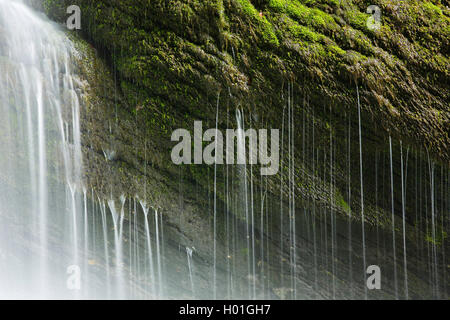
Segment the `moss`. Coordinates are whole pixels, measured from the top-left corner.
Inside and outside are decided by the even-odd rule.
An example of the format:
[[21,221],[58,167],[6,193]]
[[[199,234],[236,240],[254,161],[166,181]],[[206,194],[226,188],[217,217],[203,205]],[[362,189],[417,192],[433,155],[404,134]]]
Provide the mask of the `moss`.
[[345,55],[346,51],[340,48],[339,46],[335,45],[329,45],[328,47],[329,51],[337,55],[341,56]]
[[366,30],[367,28],[367,21],[371,14],[367,14],[354,9],[350,9],[352,10],[346,10],[345,13],[345,17],[351,26],[356,28],[360,30]]
[[310,8],[304,5],[297,0],[288,1],[286,0],[269,0],[269,7],[277,12],[281,12],[289,14],[293,18],[303,24],[320,30],[329,29],[333,30],[337,28],[337,25],[332,16],[329,15],[319,9],[315,8]]
[[317,33],[313,31],[309,28],[299,24],[292,20],[288,18],[285,20],[286,24],[286,29],[291,33],[293,37],[299,40],[304,41],[313,42],[317,42],[324,38],[325,37],[321,34]]
[[439,18],[443,15],[442,9],[436,5],[428,1],[424,1],[421,5],[422,5],[428,17],[431,21],[429,22],[431,23]]
[[252,22],[256,23],[257,29],[261,34],[263,39],[267,42],[275,46],[279,44],[278,40],[271,24],[264,15],[260,14],[255,8],[249,0],[236,0],[240,5],[242,9]]
[[[91,42],[108,62],[117,90],[113,95],[119,98],[122,111],[139,120],[143,135],[150,142],[157,141],[150,155],[138,149],[138,158],[151,157],[154,165],[166,170],[169,177],[179,170],[170,166],[170,133],[175,127],[191,128],[194,119],[214,124],[217,96],[219,92],[219,126],[223,128],[235,127],[233,111],[238,105],[247,114],[259,115],[258,126],[278,128],[282,111],[286,104],[287,83],[292,84],[296,102],[295,123],[302,123],[302,110],[309,116],[315,114],[315,143],[321,155],[327,152],[329,131],[338,136],[333,143],[340,143],[336,155],[339,160],[335,167],[342,172],[336,178],[337,189],[344,190],[347,179],[344,168],[346,147],[343,143],[347,112],[356,112],[354,81],[360,85],[363,110],[363,131],[370,137],[368,146],[364,145],[364,152],[369,160],[374,158],[375,147],[383,150],[388,135],[428,148],[433,156],[444,161],[450,157],[448,134],[448,88],[445,84],[449,62],[447,52],[449,21],[440,4],[422,7],[415,1],[396,10],[392,10],[391,1],[379,1],[383,14],[383,23],[380,31],[372,32],[366,26],[367,15],[364,1],[354,1],[343,4],[337,1],[287,0],[252,1],[248,0],[189,1],[174,0],[169,7],[165,1],[126,0],[118,2],[84,1],[75,0],[69,2],[82,6],[83,36]],[[302,196],[326,205],[331,202],[327,183],[319,176],[324,169],[296,162],[298,171],[296,183]],[[192,167],[186,175],[208,190],[207,167]],[[46,12],[54,18],[63,21],[65,14],[60,9],[70,1],[54,1],[46,0]],[[385,224],[384,210],[367,198],[367,221],[374,224],[376,215],[380,213]],[[349,207],[358,209],[357,195],[349,204],[338,193],[335,197],[337,210],[345,215]],[[357,187],[357,165],[351,171],[352,184]],[[336,118],[332,123],[323,106],[329,106]],[[269,179],[270,188],[277,191],[277,182]],[[296,140],[296,150],[302,150],[301,137]],[[311,103],[310,108],[306,108],[303,98]],[[286,170],[286,163],[280,168]]]
[[433,239],[432,232],[430,229],[425,236],[425,241],[434,245],[439,246],[443,245],[448,236],[447,232],[443,231],[442,229],[443,228],[439,226],[438,226],[436,231],[435,229],[435,238]]
[[347,202],[345,201],[343,197],[339,191],[338,190],[335,196],[336,202],[340,207],[344,213],[348,213],[351,212],[351,209]]

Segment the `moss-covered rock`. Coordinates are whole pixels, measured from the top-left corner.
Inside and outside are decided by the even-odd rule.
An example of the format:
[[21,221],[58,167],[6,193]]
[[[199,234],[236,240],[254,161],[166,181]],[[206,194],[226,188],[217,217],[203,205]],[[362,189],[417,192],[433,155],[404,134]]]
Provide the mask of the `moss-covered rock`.
[[[354,81],[362,87],[363,107],[384,130],[425,147],[443,160],[449,161],[448,112],[448,87],[446,81],[449,68],[448,52],[449,26],[448,10],[437,2],[413,1],[406,4],[401,1],[374,1],[380,6],[383,19],[381,29],[377,31],[368,30],[366,23],[369,16],[365,11],[368,5],[365,1],[284,1],[217,0],[213,1],[120,1],[82,1],[83,32],[110,57],[130,107],[140,106],[151,109],[161,102],[172,105],[174,119],[182,116],[183,111],[196,116],[195,110],[213,98],[218,90],[229,91],[240,99],[241,103],[272,116],[279,113],[281,101],[273,101],[288,81],[294,81],[294,90],[300,94],[310,96],[312,103],[319,107],[324,103],[332,103],[337,112],[347,105],[355,106]],[[61,20],[65,15],[65,2],[46,0],[45,7],[50,16]]]
[[[359,190],[358,144],[351,144],[348,157],[347,140],[358,141],[357,131],[353,129],[349,138],[347,133],[348,121],[356,128],[356,83],[360,88],[361,96],[364,163],[371,163],[372,159],[387,157],[387,136],[391,135],[406,144],[425,150],[441,163],[448,164],[449,154],[448,56],[449,11],[438,2],[412,1],[407,4],[400,1],[375,1],[382,11],[382,24],[379,30],[370,30],[366,25],[369,14],[365,13],[369,4],[364,1],[287,1],[283,0],[143,1],[69,1],[82,7],[82,34],[95,45],[109,64],[116,89],[108,94],[117,119],[115,127],[121,118],[116,115],[123,112],[139,118],[139,131],[149,137],[145,140],[154,147],[149,156],[150,162],[160,170],[175,171],[170,162],[170,134],[176,127],[192,128],[194,119],[214,124],[216,100],[219,99],[219,128],[234,127],[234,108],[241,107],[246,114],[260,116],[251,125],[282,128],[281,114],[287,102],[288,88],[295,103],[293,116],[297,124],[306,123],[309,130],[296,133],[296,155],[301,156],[302,147],[313,144],[311,130],[314,126],[316,155],[334,156],[334,191],[330,190],[326,175],[331,174],[325,161],[317,161],[314,171],[311,161],[296,161],[297,194],[334,206],[343,214],[360,206],[359,195],[353,196],[354,203],[344,204],[341,200],[349,198],[346,191],[349,175],[352,189]],[[45,0],[44,7],[49,16],[61,22],[66,18],[65,8],[70,2]],[[205,168],[191,168],[188,174],[207,189]],[[366,181],[368,208],[379,206],[372,197],[374,189],[374,176]],[[366,220],[373,222],[379,209],[367,209]],[[389,212],[388,191],[379,196],[386,199],[383,211]],[[277,187],[277,179],[271,179],[269,185],[274,191]],[[144,158],[147,153],[138,147],[137,154]],[[349,160],[351,164],[349,172],[346,164]]]
[[[65,7],[77,3],[82,9],[82,35],[91,45],[73,36],[80,49],[79,72],[85,75],[83,138],[87,184],[105,197],[118,197],[122,193],[144,199],[156,207],[163,207],[165,220],[181,242],[194,244],[207,260],[211,258],[211,234],[204,231],[212,228],[214,166],[174,166],[170,159],[172,130],[184,127],[192,132],[194,120],[202,120],[205,126],[215,127],[217,105],[219,128],[236,128],[235,109],[240,108],[245,113],[246,127],[283,129],[283,144],[279,175],[262,179],[249,166],[246,173],[253,178],[255,193],[255,220],[264,221],[262,214],[267,191],[273,211],[288,210],[287,202],[294,189],[296,207],[312,213],[325,225],[332,214],[337,213],[337,219],[361,221],[364,200],[364,219],[370,233],[379,227],[389,231],[392,226],[391,208],[393,199],[395,230],[400,235],[402,206],[405,202],[408,241],[416,241],[417,230],[423,230],[421,240],[429,243],[430,177],[429,172],[432,160],[436,163],[436,209],[441,220],[449,203],[443,192],[450,158],[449,123],[449,11],[440,2],[383,0],[373,1],[295,0],[221,0],[195,1],[132,0],[116,1],[82,0],[60,1],[44,0],[44,9],[51,18],[62,22],[66,19]],[[218,165],[216,191],[219,212],[232,212],[240,221],[244,220],[243,207],[227,205],[243,203],[237,179],[238,169]],[[378,31],[368,30],[366,7],[371,4],[377,4],[382,10],[382,25]],[[356,85],[361,97],[363,185],[364,196],[361,200],[357,96]],[[225,216],[220,216],[217,226],[218,245],[225,246]],[[407,192],[402,202],[400,163],[401,155],[405,164]],[[389,136],[393,137],[393,197],[391,192]],[[282,233],[282,224],[274,214],[268,222],[273,231]],[[271,239],[274,252],[283,259],[282,240]],[[292,153],[289,157],[289,129],[294,124]],[[435,244],[449,249],[442,231]],[[221,246],[219,260],[226,261],[225,249]],[[426,218],[420,218],[417,213],[424,212]]]

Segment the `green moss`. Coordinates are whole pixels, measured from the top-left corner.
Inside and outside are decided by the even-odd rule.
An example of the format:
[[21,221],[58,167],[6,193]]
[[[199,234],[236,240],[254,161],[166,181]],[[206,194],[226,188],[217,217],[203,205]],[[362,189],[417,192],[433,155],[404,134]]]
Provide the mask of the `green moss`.
[[367,21],[370,16],[370,15],[354,9],[350,9],[345,11],[345,17],[351,26],[352,26],[360,30],[368,30],[367,25]]
[[[334,0],[271,0],[261,1],[239,0],[224,1],[174,0],[169,5],[163,0],[84,1],[76,0],[46,1],[46,10],[55,20],[64,21],[64,6],[70,3],[82,6],[84,35],[99,50],[109,63],[110,71],[118,85],[117,95],[123,98],[122,107],[139,121],[149,141],[159,141],[153,156],[170,154],[170,132],[177,127],[189,128],[195,119],[214,122],[217,93],[221,91],[219,107],[220,126],[231,127],[236,123],[227,120],[238,105],[248,114],[258,114],[265,127],[279,127],[282,111],[285,105],[287,83],[293,83],[296,101],[306,97],[311,104],[305,115],[315,114],[316,146],[327,145],[329,130],[338,135],[342,130],[343,114],[356,106],[354,87],[355,79],[361,86],[365,118],[363,131],[372,137],[375,145],[383,147],[381,142],[389,129],[389,134],[425,146],[440,159],[448,159],[448,135],[444,134],[448,123],[448,89],[445,85],[449,70],[447,54],[449,26],[444,7],[438,4],[421,6],[421,2],[413,1],[394,11],[388,9],[389,1],[382,2],[383,22],[381,29],[375,33],[367,29],[365,8],[362,1],[346,2],[345,6]],[[331,203],[325,182],[318,177],[325,169],[306,165],[298,171],[296,184],[305,196],[311,196],[319,203]],[[347,183],[343,157],[345,146],[339,144],[337,151],[336,183],[341,186]],[[207,182],[204,168],[196,168],[185,175],[206,188]],[[343,212],[358,207],[356,194],[354,203],[347,204],[340,195],[335,195],[336,207]],[[374,224],[375,212],[385,212],[367,199],[367,220]],[[323,108],[329,106],[339,119],[330,122]],[[295,120],[301,123],[303,103],[297,103]],[[363,153],[373,157],[373,145],[364,146]],[[169,161],[161,160],[161,167],[172,169]],[[352,180],[359,176],[356,165],[352,170]],[[327,149],[318,149],[322,158]],[[139,157],[144,158],[143,150],[138,150]],[[302,145],[296,145],[296,150],[302,150]],[[301,136],[295,142],[300,144]]]
[[328,47],[329,51],[337,55],[341,56],[345,55],[346,51],[340,48],[339,46],[335,45],[329,45]]
[[279,45],[279,42],[271,24],[264,15],[260,15],[260,14],[252,4],[249,0],[236,0],[240,5],[242,9],[249,18],[250,16],[250,20],[256,23],[258,31],[262,36],[265,41],[273,45]]
[[434,19],[438,18],[443,15],[441,8],[428,1],[424,1],[426,2],[421,3],[422,6],[430,19]]
[[323,39],[325,37],[324,36],[320,34],[313,31],[309,28],[299,24],[289,18],[288,17],[285,21],[286,25],[286,29],[290,32],[292,36],[298,40],[306,41],[311,42],[317,42]]
[[343,212],[347,213],[351,212],[351,209],[347,202],[344,199],[341,193],[337,190],[335,195],[336,203],[342,210]]
[[279,12],[287,13],[302,24],[321,30],[328,29],[336,29],[337,25],[332,16],[331,16],[320,10],[316,8],[310,8],[302,4],[296,0],[269,0],[269,7]]
[[432,233],[429,229],[425,237],[425,241],[435,245],[437,246],[441,246],[447,238],[448,236],[447,232],[443,231],[441,227],[439,226],[438,226],[436,231],[435,232],[435,238],[433,239]]

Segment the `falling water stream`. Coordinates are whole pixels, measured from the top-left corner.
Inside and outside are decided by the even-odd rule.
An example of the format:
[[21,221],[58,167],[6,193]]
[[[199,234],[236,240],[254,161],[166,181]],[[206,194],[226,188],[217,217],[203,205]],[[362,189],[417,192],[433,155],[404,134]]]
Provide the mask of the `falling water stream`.
[[[2,173],[0,210],[3,219],[13,219],[2,229],[2,253],[6,262],[0,276],[1,288],[11,288],[8,297],[29,297],[37,295],[48,298],[57,285],[50,280],[57,275],[61,275],[61,271],[55,270],[54,260],[58,257],[67,263],[77,265],[79,261],[79,249],[78,245],[81,199],[77,191],[81,190],[80,178],[82,162],[81,155],[79,113],[80,106],[75,89],[78,80],[71,70],[71,57],[76,53],[71,43],[60,30],[19,1],[0,0],[0,19],[2,34],[0,49],[1,62],[0,83],[0,110],[3,115],[0,120],[2,142],[0,169]],[[72,248],[69,256],[59,251],[62,243]],[[63,222],[68,228],[70,237],[55,226]],[[65,216],[55,216],[56,211],[62,212]],[[0,297],[7,293],[0,289]]]
[[[302,115],[293,82],[281,96],[285,104],[280,121],[280,174],[274,179],[256,174],[257,170],[248,161],[254,150],[246,153],[246,130],[258,124],[258,113],[228,106],[229,123],[239,129],[236,139],[237,166],[214,165],[214,175],[207,183],[213,182],[213,192],[197,189],[197,196],[206,198],[212,205],[198,210],[211,216],[211,230],[188,229],[191,217],[180,216],[186,224],[177,227],[166,210],[105,182],[112,194],[106,199],[83,181],[84,171],[82,123],[83,105],[81,92],[84,85],[74,64],[80,54],[62,29],[18,0],[0,0],[0,194],[0,298],[99,298],[118,299],[205,298],[284,299],[395,298],[448,297],[449,289],[445,238],[448,231],[448,199],[450,178],[446,169],[416,150],[412,151],[401,142],[398,149],[394,137],[384,142],[385,150],[376,150],[374,180],[366,172],[371,160],[365,155],[364,106],[360,104],[360,90],[356,92],[358,118],[349,111],[345,116],[343,133],[338,136],[331,108],[326,137],[318,135],[322,125],[316,120],[321,111],[310,107],[304,96]],[[367,290],[365,269],[372,264],[379,264],[383,272],[383,291]],[[113,172],[116,154],[111,142],[103,151],[106,170]],[[379,216],[371,217],[371,197],[385,209],[385,221]],[[217,134],[223,109],[219,92],[215,112],[215,126]],[[355,182],[350,175],[353,167],[359,168],[359,181]],[[300,197],[309,188],[317,191],[317,197]],[[144,151],[145,177],[147,172],[147,140]],[[403,253],[403,268],[397,265],[398,253]],[[110,123],[106,135],[114,136],[114,127]],[[200,232],[210,241],[195,241]],[[180,170],[180,191],[186,186]],[[346,175],[344,183],[339,185],[337,175]],[[372,179],[375,183],[375,195],[369,193]],[[344,149],[344,160],[338,158],[341,145]],[[413,193],[417,194],[415,201],[408,201]],[[351,129],[356,122],[359,131]],[[397,286],[403,278],[404,286]],[[325,199],[321,192],[330,194]]]

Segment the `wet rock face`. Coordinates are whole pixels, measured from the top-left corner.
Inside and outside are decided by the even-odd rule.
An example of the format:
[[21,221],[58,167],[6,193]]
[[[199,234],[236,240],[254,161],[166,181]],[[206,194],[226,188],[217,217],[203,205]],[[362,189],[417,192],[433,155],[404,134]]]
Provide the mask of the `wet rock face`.
[[[399,140],[416,149],[427,150],[431,157],[447,164],[449,159],[448,111],[448,88],[444,80],[448,72],[448,59],[445,54],[448,42],[446,9],[438,5],[387,1],[380,4],[383,18],[379,31],[368,30],[364,5],[360,2],[339,4],[335,1],[317,1],[312,4],[299,1],[234,1],[178,1],[168,4],[163,1],[123,1],[116,3],[97,1],[75,1],[82,9],[83,33],[109,63],[116,88],[108,93],[117,110],[134,114],[141,121],[139,128],[152,138],[148,139],[151,162],[170,171],[170,135],[176,127],[192,130],[193,120],[202,120],[210,126],[215,125],[216,103],[219,98],[219,128],[235,128],[234,111],[239,106],[246,115],[247,126],[283,128],[283,111],[291,94],[294,107],[293,118],[298,126],[306,124],[305,139],[299,131],[295,144],[296,155],[301,157],[303,164],[295,163],[301,186],[297,192],[330,203],[327,179],[320,176],[314,188],[310,187],[317,173],[312,171],[312,161],[306,164],[305,157],[312,157],[313,150],[304,156],[302,150],[309,146],[328,153],[331,138],[335,146],[335,178],[338,191],[343,196],[349,175],[355,190],[359,184],[358,143],[350,143],[350,158],[347,154],[347,140],[358,142],[355,82],[359,83],[362,113],[363,156],[366,164],[381,158],[386,170],[389,132],[397,145]],[[66,2],[46,0],[43,5],[50,17],[64,22]],[[375,178],[374,174],[368,178],[366,190],[369,195],[374,194]],[[203,169],[191,168],[190,176],[200,181],[204,175]],[[324,173],[328,166],[324,155],[314,169]],[[363,170],[373,170],[375,163],[369,167],[364,165]],[[350,173],[347,167],[348,158],[351,162]],[[418,17],[413,24],[411,16]],[[399,167],[399,160],[395,160],[395,166]],[[353,128],[348,136],[348,126]]]
[[[336,1],[317,1],[313,6],[297,1],[237,1],[176,1],[170,5],[163,1],[69,1],[80,4],[83,14],[82,34],[90,44],[73,36],[81,54],[76,66],[85,79],[79,89],[84,103],[82,126],[85,182],[103,197],[137,196],[162,209],[169,251],[174,253],[166,262],[178,274],[177,266],[186,262],[185,247],[194,247],[193,260],[198,268],[195,272],[206,297],[212,293],[214,199],[216,203],[216,262],[219,267],[217,282],[229,284],[220,290],[219,297],[248,295],[247,282],[264,289],[265,297],[294,298],[290,277],[296,277],[297,298],[361,297],[365,292],[362,265],[361,204],[364,199],[367,233],[367,264],[381,264],[387,274],[386,291],[368,293],[373,298],[395,298],[395,280],[401,288],[402,271],[393,279],[393,248],[397,247],[397,259],[402,260],[402,205],[406,202],[405,210],[411,297],[426,298],[436,296],[427,278],[433,246],[437,246],[438,255],[448,256],[448,191],[449,127],[448,86],[444,80],[448,75],[447,43],[448,15],[443,6],[411,4],[405,5],[418,19],[415,25],[407,13],[395,7],[396,1],[383,1],[383,26],[376,32],[366,30],[363,2],[340,6]],[[256,272],[247,275],[246,209],[239,169],[218,166],[214,198],[214,166],[174,166],[170,159],[172,131],[177,128],[193,129],[193,120],[201,120],[209,127],[215,127],[216,105],[219,105],[219,128],[236,128],[235,110],[240,107],[246,116],[246,127],[283,129],[282,165],[278,176],[262,178],[253,172],[255,255]],[[359,84],[362,110],[362,151],[364,196],[361,200],[358,122],[355,81]],[[45,0],[44,7],[49,16],[63,22],[65,2]],[[295,208],[297,234],[290,237],[290,207]],[[436,205],[435,237],[431,235],[432,196]],[[435,161],[434,195],[431,196],[431,160]],[[392,201],[397,242],[392,244]],[[389,152],[388,131],[394,138],[392,157]],[[441,294],[449,293],[444,277],[440,282]],[[292,245],[299,251],[295,261],[291,260]],[[444,258],[438,261],[438,269],[447,270]],[[407,187],[403,201],[401,185],[403,178]],[[228,268],[234,268],[235,279],[230,281]],[[171,282],[175,291],[179,284],[176,277]],[[294,142],[290,154],[289,135]],[[294,191],[296,201],[288,200]],[[393,182],[391,186],[391,158]]]
[[165,126],[174,126],[185,115],[209,117],[206,107],[220,90],[233,95],[246,108],[259,112],[278,123],[280,111],[283,104],[280,93],[291,79],[294,83],[293,90],[301,96],[309,96],[312,106],[318,110],[324,104],[331,104],[335,113],[341,113],[349,106],[355,109],[355,81],[361,86],[363,109],[384,130],[374,130],[372,125],[365,125],[372,135],[386,136],[386,131],[428,149],[441,159],[449,161],[448,110],[448,86],[445,80],[448,75],[448,8],[428,2],[413,1],[407,4],[401,1],[383,1],[379,4],[382,16],[381,28],[375,31],[367,27],[366,5],[361,1],[316,1],[312,2],[275,0],[267,1],[234,0],[216,1],[176,1],[169,4],[164,1],[122,1],[116,4],[105,1],[56,1],[46,0],[43,5],[50,17],[64,20],[66,4],[80,4],[83,14],[83,32],[100,49],[106,51],[120,79],[119,85],[131,107],[139,106],[147,110],[158,110],[174,119],[162,119]]

